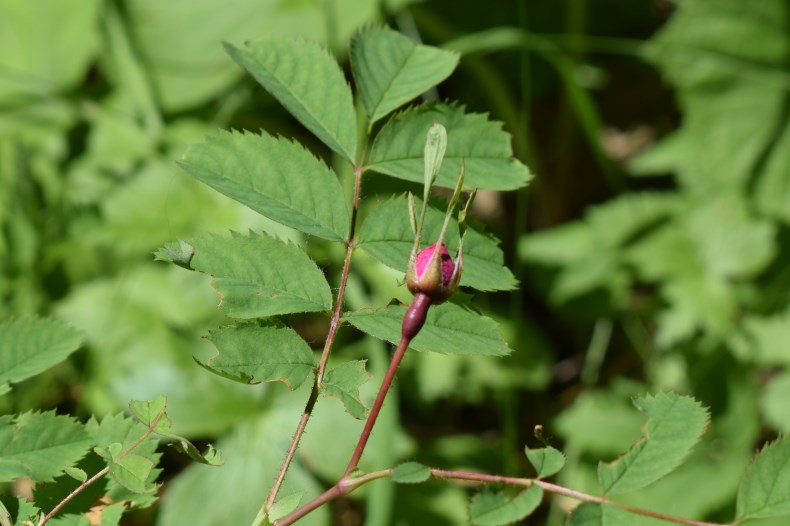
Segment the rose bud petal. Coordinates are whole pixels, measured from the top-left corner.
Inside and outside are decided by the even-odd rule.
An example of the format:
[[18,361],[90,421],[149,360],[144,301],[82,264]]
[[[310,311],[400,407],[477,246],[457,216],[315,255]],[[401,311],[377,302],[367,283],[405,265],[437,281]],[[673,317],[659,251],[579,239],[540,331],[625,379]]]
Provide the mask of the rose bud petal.
[[433,303],[438,304],[447,300],[456,289],[460,280],[460,269],[456,267],[443,242],[437,255],[437,245],[436,243],[419,252],[410,262],[406,277],[406,282],[409,289],[414,295],[420,292],[430,297]]

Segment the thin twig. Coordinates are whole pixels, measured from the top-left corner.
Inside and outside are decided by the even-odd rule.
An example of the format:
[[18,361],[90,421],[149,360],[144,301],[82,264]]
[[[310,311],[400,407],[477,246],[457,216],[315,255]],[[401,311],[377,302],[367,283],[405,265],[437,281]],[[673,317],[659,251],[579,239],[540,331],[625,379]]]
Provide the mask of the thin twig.
[[314,384],[298,425],[274,483],[268,494],[264,505],[259,512],[251,526],[257,526],[262,523],[267,510],[273,506],[299,444],[315,405],[321,388],[329,357],[338,330],[341,324],[340,320],[343,311],[344,299],[355,244],[354,240],[357,215],[360,197],[361,181],[364,168],[361,163],[354,170],[355,178],[351,217],[348,240],[335,307],[331,316],[329,329],[316,372]]
[[74,498],[80,493],[97,480],[101,478],[108,473],[112,465],[116,464],[118,461],[126,456],[153,433],[159,421],[165,413],[162,411],[151,423],[145,433],[136,440],[125,450],[115,458],[104,468],[82,483],[57,504],[50,512],[41,518],[37,526],[43,526],[56,514]]

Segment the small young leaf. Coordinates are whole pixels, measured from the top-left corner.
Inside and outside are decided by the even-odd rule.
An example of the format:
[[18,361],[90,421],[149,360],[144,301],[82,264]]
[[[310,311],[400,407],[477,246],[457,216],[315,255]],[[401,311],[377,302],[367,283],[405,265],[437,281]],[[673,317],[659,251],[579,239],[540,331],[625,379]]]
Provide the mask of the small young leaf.
[[501,123],[487,120],[485,115],[464,113],[464,107],[438,103],[410,108],[394,116],[376,137],[367,167],[374,171],[409,181],[422,182],[424,139],[429,128],[437,121],[447,129],[448,143],[442,166],[435,185],[453,189],[463,161],[466,175],[465,187],[498,190],[511,190],[524,186],[532,178],[527,167],[513,158],[510,135],[501,129]]
[[9,320],[0,324],[0,393],[10,390],[8,384],[18,382],[35,375],[60,362],[81,346],[82,333],[67,324],[54,319],[22,318]]
[[333,171],[298,143],[282,138],[276,138],[264,133],[260,135],[223,131],[203,144],[190,146],[179,164],[195,178],[270,219],[312,235],[334,241],[345,241],[348,235],[349,217],[341,187]]
[[424,180],[423,201],[428,200],[431,188],[439,172],[446,151],[447,143],[447,133],[445,128],[440,124],[434,123],[428,131],[424,151]]
[[73,467],[69,467],[64,470],[65,474],[71,477],[80,482],[85,482],[87,479],[87,473],[83,470],[79,468]]
[[314,365],[313,355],[310,348],[293,329],[272,324],[259,326],[255,325],[229,326],[210,332],[209,340],[217,347],[218,353],[206,363],[195,360],[204,368],[221,376],[241,383],[252,384],[273,381],[283,381],[291,390],[299,387],[312,372]]
[[269,512],[268,517],[270,521],[275,521],[284,517],[294,511],[298,507],[303,495],[303,492],[297,492],[281,498],[275,502]]
[[149,493],[155,490],[155,486],[147,483],[150,474],[155,464],[147,458],[139,455],[130,454],[119,459],[111,465],[109,473],[115,482],[135,493]]
[[546,447],[535,449],[525,448],[525,453],[528,459],[535,469],[539,478],[543,478],[551,476],[559,472],[565,464],[565,457],[563,453],[552,447]]
[[360,399],[359,390],[360,386],[369,380],[371,376],[365,369],[365,361],[356,360],[347,362],[335,367],[327,372],[324,378],[324,387],[321,393],[326,396],[335,396],[343,403],[348,413],[358,419],[364,419],[368,411]]
[[226,42],[225,48],[234,60],[250,72],[261,85],[268,91],[296,118],[307,128],[332,149],[354,163],[357,143],[357,125],[351,90],[337,62],[328,51],[316,43],[297,38],[289,39],[274,37],[273,38],[248,42],[246,49],[240,49]]
[[502,492],[496,492],[486,489],[473,497],[469,508],[470,520],[474,526],[501,526],[517,522],[531,514],[538,506],[542,500],[543,492],[539,486],[532,486],[514,498],[510,499]]
[[692,398],[671,393],[660,393],[654,396],[638,397],[633,404],[649,417],[643,437],[636,441],[629,451],[619,458],[609,463],[598,463],[598,478],[606,494],[624,493],[642,488],[651,484],[676,469],[688,455],[692,448],[700,439],[709,421],[709,414],[699,403]]
[[[461,354],[503,356],[508,355],[511,351],[499,332],[498,325],[492,320],[463,307],[450,303],[434,306],[429,310],[425,324],[420,332],[411,343],[410,347],[419,351],[429,351],[450,354]],[[391,305],[378,310],[365,309],[344,314],[345,319],[360,330],[377,338],[396,344],[400,341],[402,321],[407,309],[404,305]]]
[[459,54],[428,46],[415,44],[407,37],[386,27],[367,27],[352,37],[350,57],[353,73],[371,123],[376,121],[390,112],[411,100],[448,77],[458,64]]
[[228,238],[213,236],[196,239],[190,242],[195,251],[190,263],[192,269],[211,275],[214,279],[212,285],[220,295],[220,307],[230,316],[236,318],[251,318],[301,312],[313,312],[330,310],[332,302],[331,290],[322,272],[312,260],[298,247],[263,234],[242,235],[234,233]]
[[0,482],[7,482],[24,475],[38,482],[51,482],[67,468],[71,467],[87,453],[92,445],[83,425],[70,417],[57,415],[53,412],[39,413],[28,412],[12,418],[8,417],[0,420]]
[[[413,242],[413,235],[409,219],[410,209],[407,197],[399,196],[380,205],[367,217],[359,231],[359,246],[369,254],[387,266],[405,272]],[[485,291],[514,289],[517,283],[513,275],[504,265],[504,257],[498,239],[470,228],[467,232],[464,242],[464,265],[460,285]],[[434,207],[428,207],[422,237],[429,244],[437,239],[444,219],[444,212]],[[445,242],[451,254],[455,253],[460,239],[456,228],[448,228],[445,238]],[[421,201],[415,199],[415,210],[423,206]]]
[[190,264],[191,260],[194,255],[194,247],[181,239],[176,242],[168,243],[154,253],[154,257],[155,261],[161,261],[175,264],[185,268],[190,269]]
[[142,401],[134,400],[130,401],[129,406],[130,411],[134,417],[147,427],[155,426],[155,429],[161,428],[165,429],[169,429],[170,425],[170,421],[166,414],[166,398],[160,395],[149,401]]
[[428,467],[416,462],[406,462],[395,467],[392,473],[391,478],[394,482],[404,484],[414,484],[423,482],[429,479],[431,475],[431,471]]
[[738,490],[736,513],[737,523],[748,519],[776,517],[790,514],[790,439],[782,437],[763,448],[753,460],[752,464],[748,467]]

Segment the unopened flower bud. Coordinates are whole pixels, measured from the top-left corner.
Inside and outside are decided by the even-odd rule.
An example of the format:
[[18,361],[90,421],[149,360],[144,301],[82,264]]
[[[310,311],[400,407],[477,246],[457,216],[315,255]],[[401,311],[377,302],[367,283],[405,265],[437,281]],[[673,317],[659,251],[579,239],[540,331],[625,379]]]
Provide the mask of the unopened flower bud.
[[422,293],[427,295],[435,305],[447,300],[457,288],[460,280],[463,260],[459,259],[457,266],[453,261],[445,245],[441,242],[441,248],[437,251],[438,242],[413,255],[410,259],[406,277],[406,282],[409,289],[413,294]]

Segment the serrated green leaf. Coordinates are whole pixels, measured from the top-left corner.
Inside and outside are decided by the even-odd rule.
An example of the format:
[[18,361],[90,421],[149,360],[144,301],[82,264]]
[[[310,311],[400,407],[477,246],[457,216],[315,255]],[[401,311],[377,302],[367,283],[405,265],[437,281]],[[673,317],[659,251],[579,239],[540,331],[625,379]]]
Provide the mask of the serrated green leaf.
[[334,241],[345,241],[348,235],[349,217],[341,187],[334,173],[325,163],[314,156],[300,144],[283,138],[275,138],[263,132],[259,134],[220,131],[219,135],[209,138],[206,143],[190,146],[179,164],[192,176],[224,194],[275,221],[313,235]]
[[160,395],[149,401],[144,401],[134,400],[130,401],[129,406],[130,411],[134,417],[138,419],[142,424],[150,428],[154,425],[154,430],[159,429],[169,429],[170,425],[170,421],[166,414],[166,406],[167,404],[166,397]]
[[40,373],[65,359],[70,354],[78,349],[82,340],[82,333],[69,325],[54,319],[20,318],[0,323],[0,391],[8,392],[8,383],[15,383]]
[[644,430],[644,436],[635,442],[629,451],[619,458],[609,463],[598,463],[598,478],[605,493],[610,494],[624,493],[648,486],[677,468],[689,454],[692,448],[699,440],[709,423],[709,414],[699,403],[692,398],[671,393],[660,393],[654,396],[649,395],[635,399],[633,404],[650,418]]
[[30,520],[33,525],[38,521],[40,513],[40,509],[36,507],[33,503],[23,498],[17,498],[18,508],[15,526],[29,526],[25,521]]
[[314,363],[312,351],[293,329],[272,324],[262,326],[248,325],[224,327],[210,332],[209,339],[217,348],[218,353],[205,364],[196,359],[201,366],[208,370],[226,378],[242,383],[251,384],[273,381],[282,381],[291,389],[298,388],[313,371]]
[[557,473],[563,468],[566,459],[563,453],[554,448],[549,446],[549,447],[533,449],[525,448],[525,453],[528,459],[537,472],[538,478],[543,478],[551,476]]
[[[359,237],[359,246],[369,254],[386,265],[397,270],[405,272],[413,243],[413,234],[410,224],[408,199],[403,195],[381,204],[369,215],[360,228]],[[485,291],[514,289],[518,283],[508,268],[504,266],[504,256],[496,238],[469,227],[466,233],[463,248],[464,265],[460,285]],[[438,237],[444,218],[444,212],[434,207],[428,207],[422,237],[426,244],[432,244]],[[455,255],[459,240],[457,228],[453,224],[446,233],[445,242],[451,254]],[[422,202],[415,199],[416,208],[421,208]]]
[[395,177],[416,182],[423,182],[423,159],[424,139],[429,128],[437,121],[447,129],[448,143],[443,163],[436,180],[436,185],[452,189],[456,184],[462,161],[465,167],[465,187],[498,190],[512,190],[526,185],[531,176],[527,167],[513,158],[510,134],[502,130],[502,123],[487,120],[485,115],[464,113],[464,107],[438,103],[410,108],[394,116],[376,137],[367,166],[369,169]]
[[332,305],[331,289],[320,269],[299,247],[262,234],[241,235],[234,232],[229,238],[214,236],[200,238],[190,241],[195,251],[190,263],[192,269],[211,275],[213,279],[212,285],[220,296],[220,308],[233,318],[252,318],[302,312],[313,312],[329,310]]
[[736,510],[736,518],[739,522],[748,519],[775,517],[790,515],[790,441],[786,436],[781,438],[767,445],[757,454],[752,463],[747,469],[738,490]]
[[406,462],[395,467],[390,477],[393,482],[404,484],[414,484],[423,482],[429,479],[431,475],[430,468],[422,464],[415,462]]
[[[505,356],[512,351],[499,333],[498,325],[491,319],[452,303],[445,303],[430,308],[425,324],[418,335],[411,342],[410,347],[419,351],[429,351],[450,354],[459,354]],[[407,309],[404,305],[391,305],[378,310],[367,309],[346,313],[345,319],[360,330],[377,338],[396,344],[400,341],[402,321]]]
[[175,264],[185,268],[190,269],[190,264],[191,260],[194,255],[194,247],[185,241],[179,240],[176,242],[166,244],[154,253],[154,257],[155,261],[162,261]]
[[72,466],[86,454],[92,445],[83,425],[70,417],[57,415],[53,412],[39,413],[28,412],[0,423],[0,482],[7,482],[24,475],[38,482],[50,482],[67,468]]
[[87,479],[87,473],[83,470],[79,468],[73,467],[69,467],[64,470],[65,474],[80,482],[85,482]]
[[343,403],[348,413],[358,419],[364,419],[367,413],[367,409],[361,401],[359,391],[360,386],[368,381],[372,377],[366,370],[364,360],[357,360],[344,363],[329,370],[324,377],[324,384],[321,394],[328,396],[335,396]]
[[246,48],[239,48],[227,43],[224,47],[234,60],[242,66],[296,118],[307,128],[332,149],[354,163],[357,143],[357,126],[351,90],[337,62],[328,51],[316,43],[301,39],[270,38],[248,42]]
[[472,498],[469,508],[470,522],[476,526],[502,526],[516,522],[530,515],[538,506],[542,500],[543,492],[539,486],[532,486],[517,496],[511,499],[506,496],[504,492],[496,492],[486,489]]
[[386,27],[368,27],[355,35],[351,40],[350,58],[355,80],[371,123],[376,121],[390,112],[408,102],[448,77],[458,64],[459,54],[428,46],[416,44],[407,37]]
[[113,480],[122,486],[135,493],[149,493],[155,490],[155,486],[148,483],[149,476],[155,464],[147,458],[140,455],[133,454],[129,454],[117,460],[110,467],[109,473]]
[[301,501],[303,494],[301,491],[281,498],[276,501],[269,512],[268,517],[270,521],[276,521],[286,516],[296,509]]

